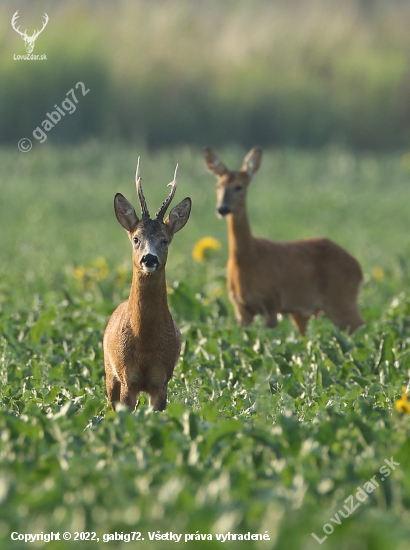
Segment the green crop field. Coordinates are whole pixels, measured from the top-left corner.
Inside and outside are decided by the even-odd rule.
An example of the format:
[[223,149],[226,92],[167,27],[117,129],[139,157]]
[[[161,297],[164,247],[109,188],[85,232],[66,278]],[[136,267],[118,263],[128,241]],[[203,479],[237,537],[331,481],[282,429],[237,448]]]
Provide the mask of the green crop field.
[[[54,148],[44,144],[23,155],[16,148],[0,150],[1,173],[0,359],[0,548],[16,550],[44,544],[11,540],[11,534],[70,532],[72,539],[46,543],[44,548],[140,548],[150,550],[173,548],[170,540],[149,540],[156,535],[171,533],[182,536],[176,547],[297,550],[407,550],[410,540],[410,415],[400,413],[395,406],[410,376],[410,155],[359,155],[332,148],[320,151],[266,150],[260,171],[254,176],[249,193],[249,210],[254,234],[282,241],[327,235],[360,259],[365,276],[359,303],[367,324],[352,337],[335,329],[325,317],[311,321],[306,337],[301,337],[285,317],[274,330],[266,330],[259,319],[247,330],[237,328],[225,289],[226,223],[215,216],[215,178],[206,172],[200,149],[180,148],[151,151],[94,142],[79,147]],[[167,411],[154,414],[143,394],[136,412],[109,411],[105,391],[101,337],[110,314],[127,295],[131,278],[131,250],[126,234],[115,219],[112,203],[115,192],[121,192],[137,206],[133,172],[139,154],[147,206],[155,212],[165,197],[177,161],[180,167],[176,202],[190,195],[193,201],[192,217],[170,246],[167,274],[170,307],[184,337],[181,358],[171,381]],[[201,263],[191,257],[194,244],[205,235],[221,241],[221,250],[209,250]],[[235,147],[218,151],[229,167],[239,166],[246,151]],[[103,542],[113,533],[135,536],[136,541]],[[97,541],[74,540],[76,533],[89,532]],[[223,541],[228,533],[245,536],[252,540]],[[252,536],[265,535],[269,540],[253,540]]]

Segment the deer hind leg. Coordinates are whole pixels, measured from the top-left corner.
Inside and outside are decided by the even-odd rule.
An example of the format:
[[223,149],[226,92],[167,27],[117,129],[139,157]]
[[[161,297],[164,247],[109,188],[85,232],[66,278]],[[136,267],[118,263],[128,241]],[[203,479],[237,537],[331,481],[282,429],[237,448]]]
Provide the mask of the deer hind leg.
[[291,316],[294,324],[303,336],[305,336],[308,322],[311,316],[310,314],[303,314],[298,312],[296,313],[292,313]]
[[131,412],[135,410],[137,398],[139,392],[137,387],[133,384],[128,385],[122,383],[120,393],[120,402],[128,406]]
[[152,391],[149,395],[149,404],[153,407],[155,411],[162,411],[166,409],[167,399],[167,384],[164,388],[154,391]]
[[362,327],[365,323],[363,319],[360,314],[356,304],[352,305],[353,306],[329,310],[326,310],[325,312],[333,323],[340,329],[348,332],[352,335],[361,325]]

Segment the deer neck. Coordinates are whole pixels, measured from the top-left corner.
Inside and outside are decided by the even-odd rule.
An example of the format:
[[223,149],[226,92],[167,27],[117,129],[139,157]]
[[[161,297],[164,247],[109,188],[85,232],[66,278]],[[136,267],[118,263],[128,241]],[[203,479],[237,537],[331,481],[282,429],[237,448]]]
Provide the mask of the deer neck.
[[253,254],[254,248],[254,238],[252,236],[246,207],[227,216],[228,234],[229,256],[239,263],[248,263]]
[[152,339],[154,335],[159,333],[159,328],[168,322],[171,316],[168,307],[167,300],[165,271],[164,269],[148,274],[142,273],[134,267],[131,287],[129,299],[129,309],[132,327],[134,334],[138,337]]

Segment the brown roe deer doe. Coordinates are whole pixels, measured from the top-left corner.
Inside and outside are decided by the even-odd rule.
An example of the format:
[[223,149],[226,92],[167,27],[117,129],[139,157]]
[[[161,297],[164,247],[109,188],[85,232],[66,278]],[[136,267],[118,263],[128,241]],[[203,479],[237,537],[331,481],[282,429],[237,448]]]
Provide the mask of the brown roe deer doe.
[[120,401],[134,411],[139,392],[143,391],[149,393],[149,401],[155,410],[164,410],[166,406],[168,384],[179,356],[182,336],[169,311],[167,301],[165,270],[169,245],[175,233],[184,227],[189,218],[191,207],[191,198],[186,198],[172,209],[168,217],[163,221],[167,209],[173,198],[177,185],[177,165],[169,194],[153,220],[150,217],[142,190],[138,159],[136,178],[136,186],[142,212],[142,219],[138,218],[133,207],[122,194],[116,193],[114,201],[114,210],[119,223],[125,228],[132,245],[133,274],[129,299],[120,304],[112,315],[105,330],[103,342],[107,392],[110,405],[114,410],[116,402]]
[[358,290],[363,277],[360,266],[356,259],[338,245],[326,238],[313,239],[291,242],[276,242],[252,236],[246,206],[248,187],[252,177],[260,166],[262,151],[258,148],[251,149],[244,159],[240,170],[230,171],[209,148],[204,148],[204,156],[207,167],[217,178],[217,213],[227,218],[229,253],[227,267],[227,284],[230,299],[234,307],[236,317],[241,326],[250,326],[256,314],[261,314],[265,319],[267,327],[276,327],[278,313],[290,314],[299,330],[304,335],[310,317],[324,311],[336,326],[352,333],[364,323],[357,306]]

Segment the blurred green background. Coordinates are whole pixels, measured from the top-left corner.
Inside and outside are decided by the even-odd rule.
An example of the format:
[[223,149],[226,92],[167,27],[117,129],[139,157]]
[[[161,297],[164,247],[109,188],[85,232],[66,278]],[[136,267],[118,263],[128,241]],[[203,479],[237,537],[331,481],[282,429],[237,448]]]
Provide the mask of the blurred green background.
[[[314,550],[320,547],[310,533],[319,533],[348,496],[377,472],[384,459],[393,456],[401,465],[353,517],[343,522],[323,547],[340,550],[400,550],[409,548],[410,504],[409,416],[399,414],[394,405],[410,375],[410,63],[410,0],[242,0],[3,1],[0,8],[0,538],[0,548],[18,550],[23,547],[10,539],[10,532],[95,531],[102,533],[167,529],[175,532],[270,531],[271,542],[249,548]],[[200,150],[203,145],[214,147],[230,169],[239,167],[248,147],[263,146],[263,162],[249,189],[248,206],[253,234],[282,241],[325,235],[347,249],[361,262],[365,276],[358,302],[367,326],[350,338],[336,330],[325,317],[312,321],[306,338],[299,337],[285,317],[274,330],[266,330],[259,319],[247,331],[237,327],[226,293],[226,223],[215,216],[215,179],[206,171]],[[130,293],[131,247],[113,212],[113,195],[120,191],[137,207],[133,170],[139,154],[148,209],[154,213],[165,197],[177,161],[180,166],[176,202],[190,195],[194,201],[191,218],[170,247],[167,274],[169,305],[184,337],[183,353],[170,386],[168,411],[158,414],[149,412],[144,395],[137,412],[108,413],[103,370],[102,335],[111,312]],[[31,134],[73,87],[79,100],[75,110],[49,131],[42,145]],[[34,55],[47,54],[47,61],[14,60],[26,52],[22,38],[10,27],[11,17],[19,9],[19,27],[31,34],[47,12],[50,22],[35,43]],[[193,246],[204,236],[216,237],[223,246],[198,263],[192,257]],[[52,544],[47,548],[97,548],[73,541]],[[31,138],[34,148],[25,154],[16,147],[21,138]],[[141,548],[169,549],[169,543],[147,541]],[[91,91],[82,98],[79,82]]]
[[[0,142],[12,144],[31,133],[43,120],[54,104],[60,105],[66,93],[80,80],[92,91],[79,101],[77,113],[50,131],[49,139],[54,143],[76,142],[93,136],[137,142],[152,147],[174,144],[216,145],[238,143],[242,145],[318,147],[330,142],[356,149],[388,150],[408,147],[410,132],[410,3],[406,0],[223,0],[175,0],[97,1],[80,2],[73,1],[3,2],[0,8],[0,72],[2,79],[0,94]],[[15,61],[12,56],[25,53],[23,40],[10,26],[11,16],[19,8],[19,24],[30,33],[40,27],[43,11],[50,17],[46,30],[38,37],[33,54],[47,54],[46,62]]]

